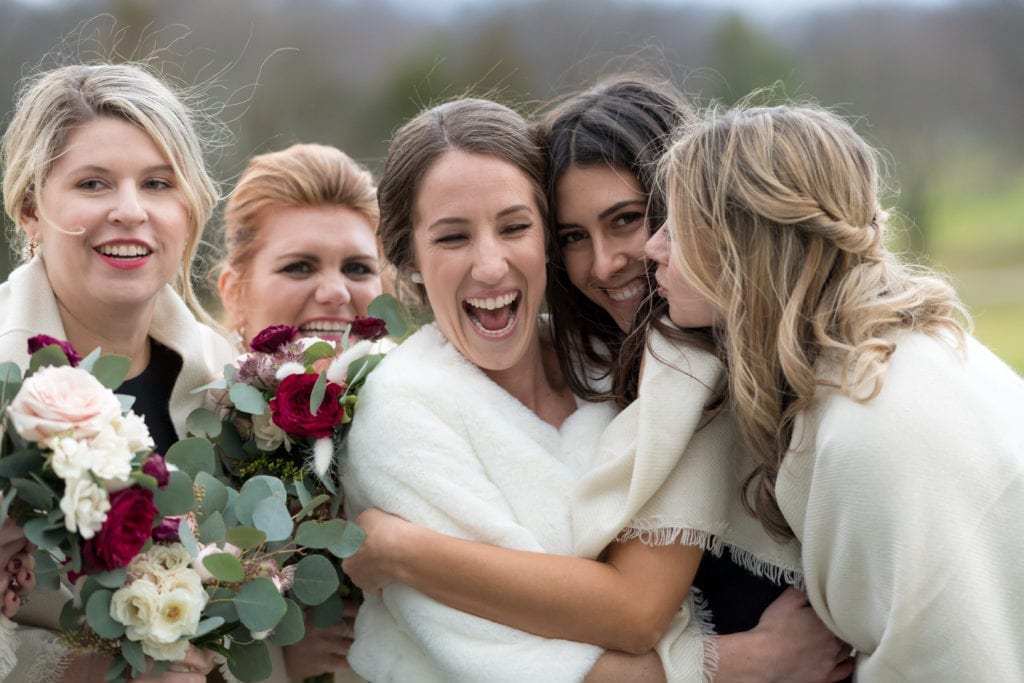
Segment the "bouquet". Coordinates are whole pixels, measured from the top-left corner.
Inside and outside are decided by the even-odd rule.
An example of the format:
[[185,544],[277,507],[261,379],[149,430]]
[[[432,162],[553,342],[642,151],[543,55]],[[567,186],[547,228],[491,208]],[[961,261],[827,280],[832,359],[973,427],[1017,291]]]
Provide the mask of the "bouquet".
[[[344,494],[337,478],[336,457],[344,457],[345,440],[357,406],[359,389],[387,349],[386,334],[399,341],[412,331],[405,314],[393,297],[383,295],[370,304],[372,316],[356,318],[346,329],[339,343],[300,335],[295,327],[283,325],[268,327],[252,338],[250,350],[224,369],[224,378],[194,390],[220,393],[220,411],[200,409],[189,415],[188,428],[193,437],[178,445],[217,456],[200,465],[169,457],[181,467],[203,473],[203,486],[239,491],[238,498],[228,503],[228,510],[218,516],[217,507],[202,503],[197,518],[200,543],[223,537],[227,543],[216,545],[217,566],[209,566],[210,556],[205,561],[213,576],[228,586],[240,576],[239,563],[246,576],[268,574],[284,600],[288,610],[281,622],[256,624],[252,619],[269,614],[263,603],[254,601],[247,625],[254,638],[243,645],[237,637],[230,647],[231,654],[243,646],[245,656],[228,659],[231,672],[242,680],[254,680],[253,663],[266,655],[259,649],[261,635],[277,646],[295,643],[304,636],[303,609],[312,608],[312,623],[324,627],[342,620],[342,598],[353,596],[355,589],[341,572],[339,560],[356,552],[364,537],[362,530],[339,516]],[[243,526],[225,531],[217,526],[227,518]],[[245,559],[244,552],[264,552],[263,559]],[[223,555],[244,553],[237,563]],[[233,576],[223,572],[230,565]]]

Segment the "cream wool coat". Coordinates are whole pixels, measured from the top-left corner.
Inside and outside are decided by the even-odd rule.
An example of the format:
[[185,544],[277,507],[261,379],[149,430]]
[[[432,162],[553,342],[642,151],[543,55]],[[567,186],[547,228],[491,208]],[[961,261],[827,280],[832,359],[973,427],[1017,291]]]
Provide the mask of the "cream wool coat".
[[[182,356],[183,365],[171,394],[170,415],[177,433],[184,436],[186,417],[196,408],[203,406],[205,396],[191,394],[191,390],[210,381],[232,357],[229,344],[218,334],[198,321],[171,287],[167,286],[159,293],[149,335]],[[42,333],[63,340],[66,336],[56,300],[48,280],[42,259],[38,256],[11,273],[7,281],[0,285],[0,361],[12,361],[24,368],[28,363],[27,338]],[[68,654],[54,634],[42,629],[55,629],[60,608],[66,596],[56,591],[34,593],[30,603],[18,613],[18,623],[42,628],[20,628],[10,631],[18,641],[16,653],[18,665],[12,672],[13,661],[7,659],[8,671],[4,672],[4,660],[0,656],[0,681],[6,676],[17,683],[34,683],[53,680],[60,676]]]
[[858,650],[856,681],[863,682],[941,681],[945,682],[1024,681],[1024,381],[979,343],[969,338],[965,358],[944,341],[921,334],[903,334],[889,363],[880,394],[866,403],[855,402],[834,390],[821,388],[811,408],[796,422],[792,444],[776,482],[779,505],[803,547],[803,566],[810,603],[828,626]]
[[[435,325],[427,325],[388,354],[365,383],[348,443],[348,458],[342,469],[349,519],[372,505],[448,535],[529,551],[572,554],[573,546],[569,506],[571,489],[590,465],[599,435],[614,415],[613,406],[584,403],[556,430],[497,385],[446,341]],[[368,595],[356,621],[356,641],[349,659],[356,671],[375,683],[487,681],[517,683],[525,681],[581,681],[603,651],[599,647],[573,642],[542,638],[444,606],[405,585],[386,586],[381,600]]]

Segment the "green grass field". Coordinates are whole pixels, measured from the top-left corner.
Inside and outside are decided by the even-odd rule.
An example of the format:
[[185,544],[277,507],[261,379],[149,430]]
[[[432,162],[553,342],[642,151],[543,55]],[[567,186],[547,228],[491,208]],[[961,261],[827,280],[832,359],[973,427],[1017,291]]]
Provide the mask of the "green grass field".
[[969,172],[939,185],[942,189],[931,195],[924,225],[929,263],[950,276],[973,316],[976,336],[1019,372],[1024,374],[1024,173],[1006,177],[995,183],[975,180]]

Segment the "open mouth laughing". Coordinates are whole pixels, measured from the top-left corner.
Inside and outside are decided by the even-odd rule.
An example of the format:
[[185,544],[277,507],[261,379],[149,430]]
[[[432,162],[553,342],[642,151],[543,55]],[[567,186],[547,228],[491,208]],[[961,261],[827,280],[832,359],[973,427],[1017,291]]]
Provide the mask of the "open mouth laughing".
[[468,297],[462,302],[462,306],[472,324],[483,335],[493,337],[500,337],[509,331],[514,325],[522,294],[517,290],[499,296],[482,298]]

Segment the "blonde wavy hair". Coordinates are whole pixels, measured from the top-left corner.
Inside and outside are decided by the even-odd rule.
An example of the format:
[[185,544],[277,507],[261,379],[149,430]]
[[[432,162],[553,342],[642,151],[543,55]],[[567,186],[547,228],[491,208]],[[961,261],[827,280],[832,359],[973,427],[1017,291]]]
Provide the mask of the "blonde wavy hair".
[[[182,99],[144,63],[117,64],[100,63],[68,65],[44,72],[26,82],[16,101],[15,113],[4,136],[2,157],[4,206],[8,216],[19,228],[24,208],[35,208],[45,219],[45,212],[37,204],[40,192],[55,162],[65,151],[68,138],[75,128],[96,119],[109,117],[134,123],[147,133],[172,166],[189,210],[188,234],[183,261],[173,286],[201,320],[213,322],[194,293],[192,285],[192,265],[201,242],[202,232],[219,199],[218,187],[209,174],[204,161],[204,145],[197,131],[199,114],[184,104]],[[23,246],[28,241],[23,230],[18,230],[13,244]]]
[[836,387],[855,401],[868,401],[880,392],[897,331],[950,332],[962,346],[966,315],[951,286],[926,269],[901,264],[885,245],[887,212],[879,205],[879,155],[843,118],[815,106],[740,107],[726,111],[712,109],[697,123],[686,127],[660,163],[660,176],[667,198],[672,255],[696,291],[710,302],[716,315],[715,343],[727,366],[730,402],[745,438],[758,455],[759,466],[744,484],[743,503],[771,534],[789,539],[793,534],[777,505],[775,479],[792,438],[794,418],[810,404],[819,385]]

